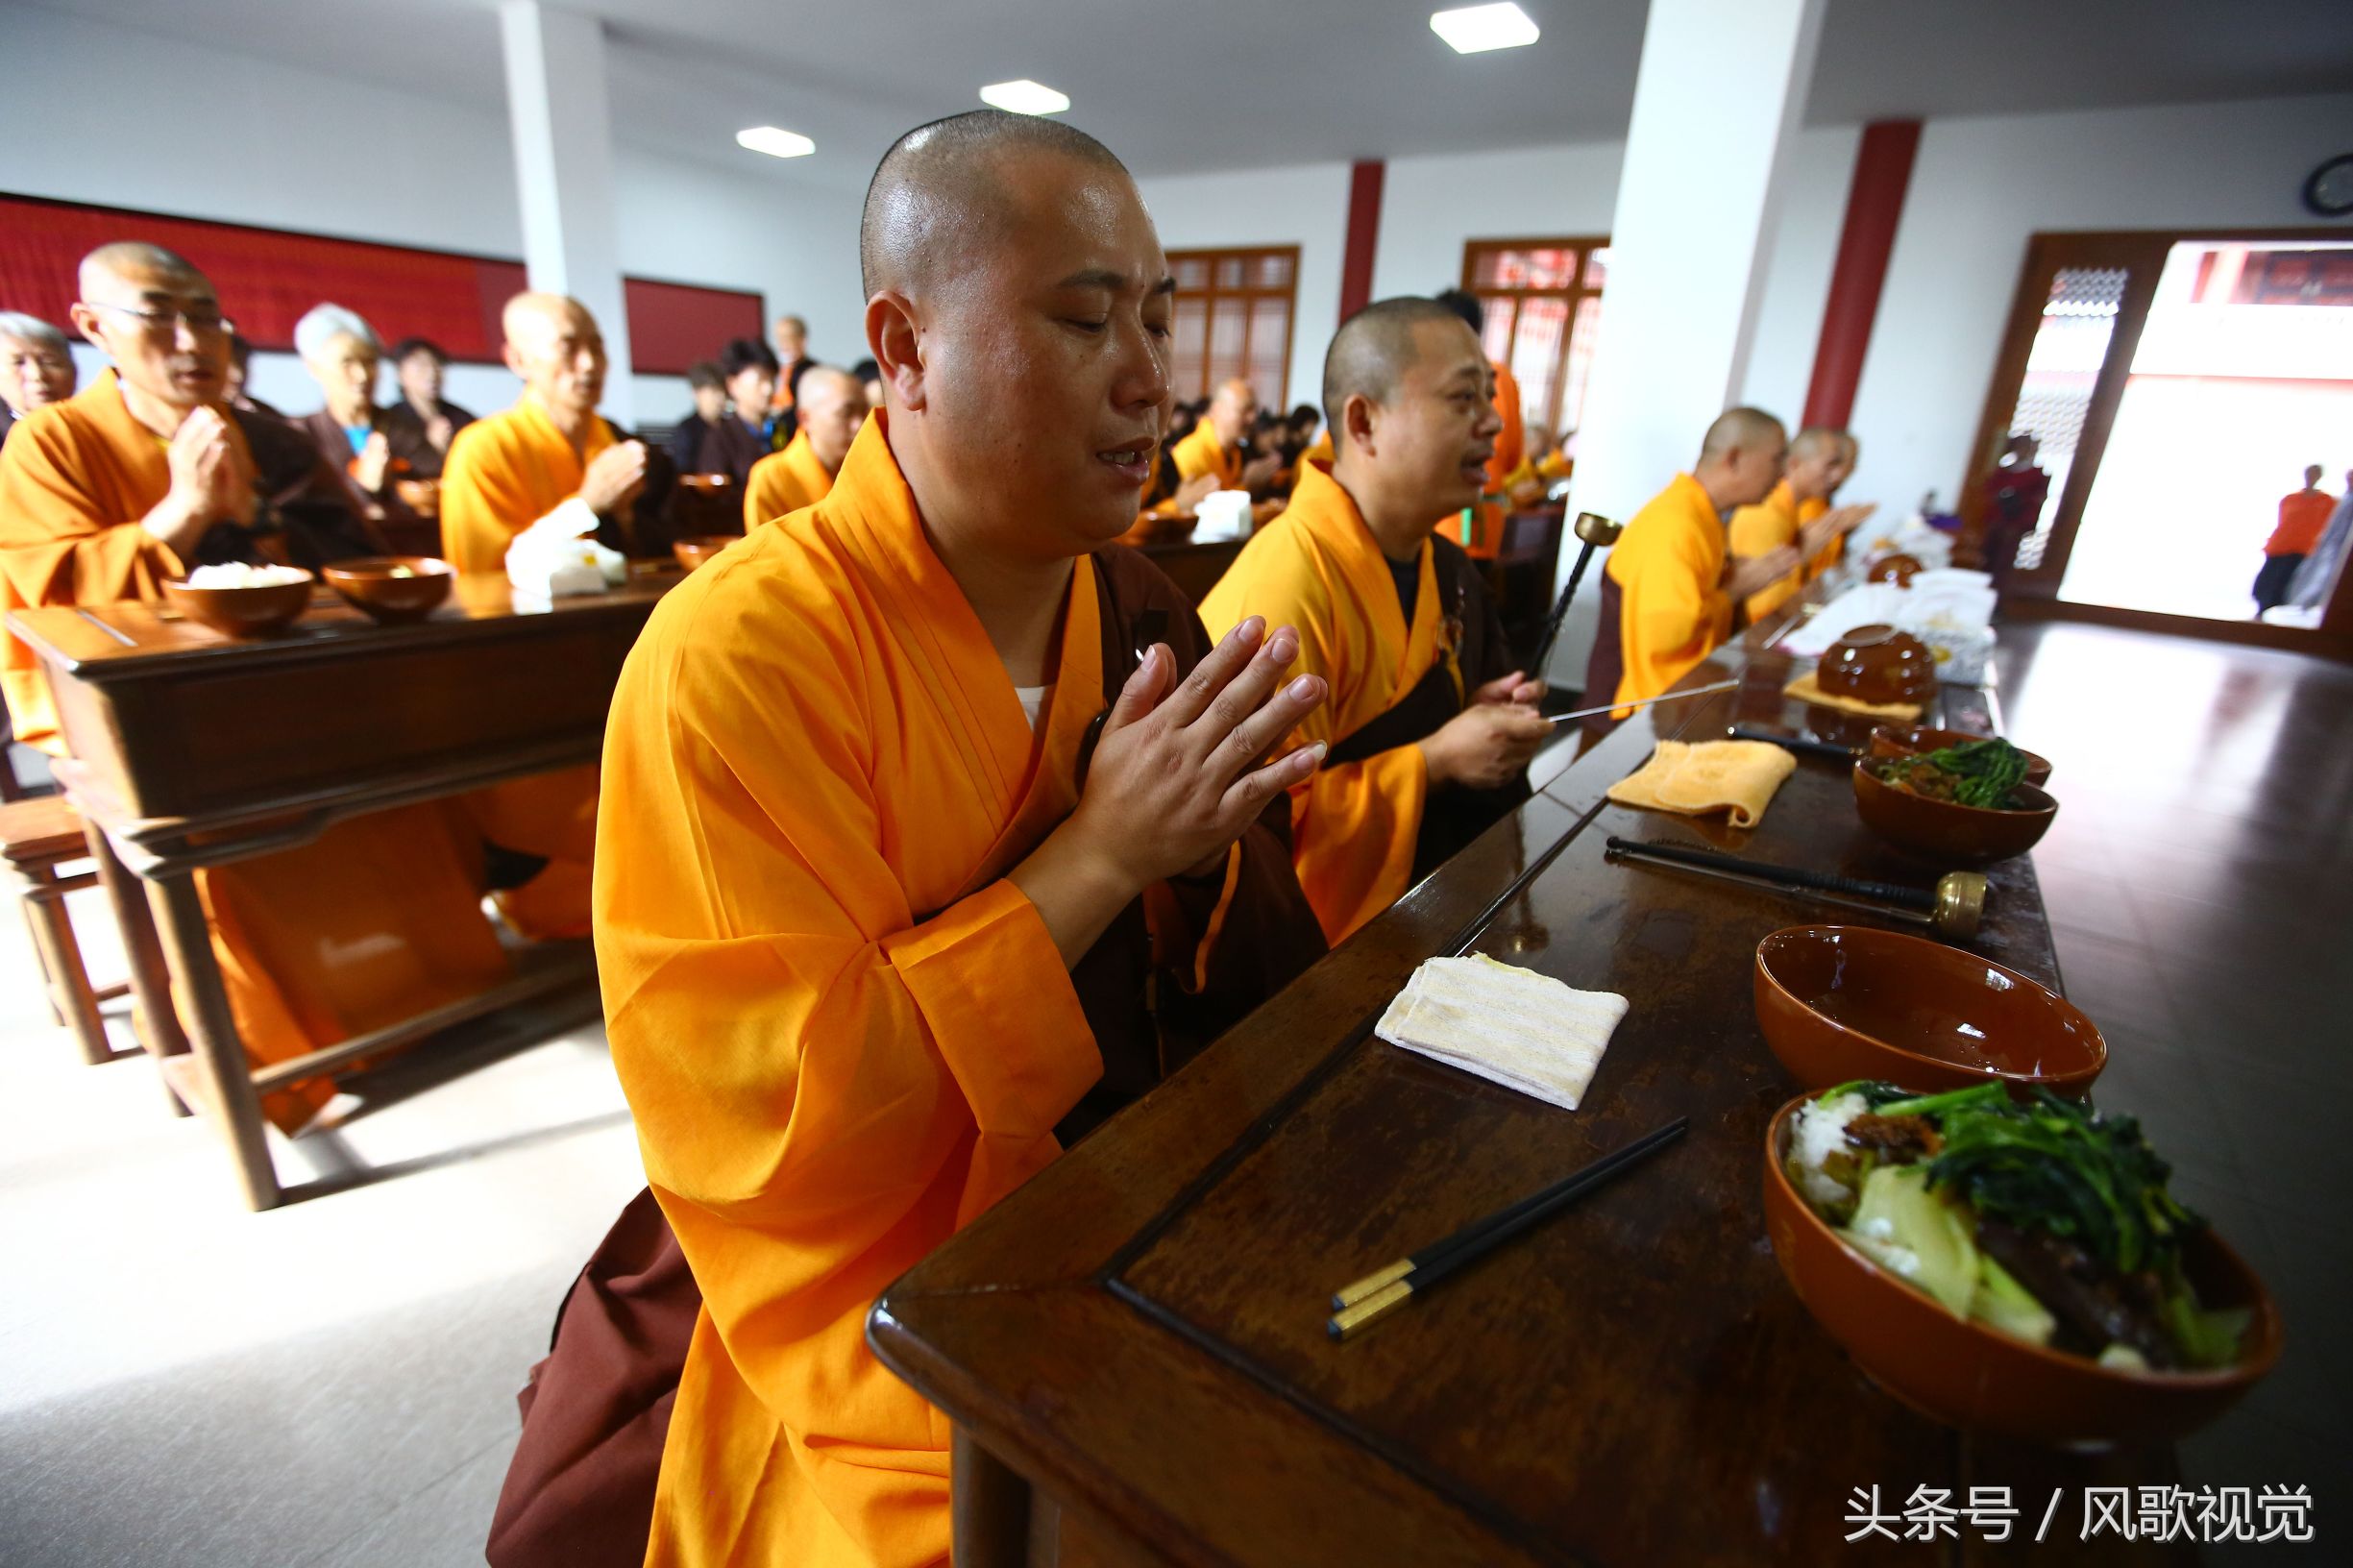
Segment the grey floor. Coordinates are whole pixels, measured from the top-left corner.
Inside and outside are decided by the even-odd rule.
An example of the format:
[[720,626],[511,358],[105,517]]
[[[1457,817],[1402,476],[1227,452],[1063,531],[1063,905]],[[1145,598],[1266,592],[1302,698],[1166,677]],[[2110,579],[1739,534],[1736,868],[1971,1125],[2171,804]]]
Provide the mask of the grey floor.
[[[0,951],[0,1565],[360,1565],[419,1568],[476,1563],[517,1426],[513,1399],[570,1277],[643,1177],[601,1031],[591,1024],[525,1049],[487,1036],[455,1053],[469,1072],[400,1080],[336,1130],[277,1144],[283,1175],[333,1190],[260,1216],[241,1211],[223,1153],[200,1123],[166,1116],[158,1081],[142,1060],[84,1067],[41,1003],[29,942],[6,928]],[[2182,1450],[2189,1483],[2308,1486],[2319,1543],[2300,1556],[2350,1562],[2353,1432],[2353,1142],[2341,1123],[2353,1088],[2353,1041],[2340,1001],[2353,946],[2353,672],[2298,658],[2080,627],[2005,631],[2003,666],[2013,735],[2054,758],[2065,810],[2038,857],[2070,991],[2107,1030],[2113,1054],[2100,1103],[2140,1114],[2178,1168],[2177,1188],[2252,1259],[2278,1295],[2289,1330],[2283,1364],[2242,1407]],[[102,909],[80,909],[95,975],[119,973]],[[2209,1551],[2209,1560],[2268,1562],[2299,1553],[2274,1545]],[[2140,767],[2102,772],[2068,759],[2126,754]],[[2127,688],[2167,694],[2166,712],[2116,699]]]
[[[577,1028],[523,1050],[486,1037],[462,1052],[482,1066],[451,1081],[398,1084],[395,1102],[293,1142],[272,1138],[283,1178],[324,1182],[332,1192],[258,1215],[241,1210],[223,1151],[200,1122],[168,1116],[158,1079],[142,1059],[85,1067],[42,1003],[31,945],[11,913],[0,936],[0,1564],[28,1567],[433,1568],[481,1562],[487,1523],[518,1428],[514,1393],[545,1345],[556,1303],[581,1262],[644,1177],[600,1027]],[[103,909],[75,896],[94,975],[119,974]]]

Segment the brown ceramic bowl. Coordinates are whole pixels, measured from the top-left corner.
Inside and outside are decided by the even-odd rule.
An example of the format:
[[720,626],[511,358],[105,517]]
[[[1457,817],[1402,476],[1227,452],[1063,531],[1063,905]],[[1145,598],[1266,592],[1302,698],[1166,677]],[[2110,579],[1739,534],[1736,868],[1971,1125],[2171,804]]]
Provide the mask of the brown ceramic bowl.
[[1857,627],[1831,645],[1819,659],[1816,679],[1824,693],[1875,704],[1902,702],[1927,703],[1935,698],[1938,686],[1933,657],[1926,646],[1912,636],[1881,624]]
[[681,539],[674,542],[673,552],[679,565],[690,573],[714,557],[730,545],[741,541],[743,535],[713,535]]
[[184,582],[166,582],[162,586],[166,600],[184,615],[228,637],[242,639],[269,637],[283,631],[307,609],[315,581],[306,572],[301,580],[252,587],[191,587]]
[[1941,942],[1870,927],[1812,924],[1775,931],[1758,943],[1752,988],[1757,1021],[1778,1062],[1802,1085],[1815,1091],[1858,1079],[1881,1080],[1923,1092],[1968,1088],[1995,1079],[2081,1098],[2106,1065],[2105,1043],[2098,1028],[2073,1005],[2022,974]]
[[400,479],[395,482],[396,492],[401,500],[421,517],[438,517],[441,480],[433,478]]
[[[1881,724],[1874,727],[1868,741],[1868,755],[1878,758],[1923,754],[1957,745],[1989,738],[1957,730],[1930,727]],[[2028,764],[2024,781],[2039,788],[2047,784],[2051,772],[2051,764],[2045,757],[2021,749]]]
[[1945,869],[1989,865],[2026,852],[2047,832],[2058,808],[2056,800],[2034,785],[2021,784],[2011,797],[2023,803],[2022,810],[1984,808],[1927,798],[1883,780],[1872,770],[1886,759],[1865,757],[1852,768],[1852,785],[1859,816],[1867,827],[1887,843]]
[[1795,1116],[1807,1095],[1784,1105],[1767,1129],[1762,1203],[1775,1254],[1794,1291],[1817,1322],[1874,1382],[1910,1408],[1942,1424],[2062,1447],[2170,1442],[2218,1418],[2273,1367],[2281,1348],[2282,1329],[2276,1307],[2262,1283],[2239,1255],[2210,1230],[2193,1237],[2185,1246],[2185,1267],[2204,1306],[2251,1311],[2237,1364],[2225,1369],[2189,1372],[2135,1372],[2103,1368],[2091,1359],[2032,1345],[1954,1314],[1846,1245],[1792,1187],[1782,1164]]
[[1888,555],[1874,563],[1869,570],[1867,580],[1874,583],[1893,582],[1901,587],[1909,587],[1913,577],[1923,569],[1923,565],[1915,556],[1900,552]]
[[449,597],[456,570],[447,561],[429,556],[387,556],[346,561],[323,568],[322,576],[340,597],[380,623],[394,624],[422,620]]

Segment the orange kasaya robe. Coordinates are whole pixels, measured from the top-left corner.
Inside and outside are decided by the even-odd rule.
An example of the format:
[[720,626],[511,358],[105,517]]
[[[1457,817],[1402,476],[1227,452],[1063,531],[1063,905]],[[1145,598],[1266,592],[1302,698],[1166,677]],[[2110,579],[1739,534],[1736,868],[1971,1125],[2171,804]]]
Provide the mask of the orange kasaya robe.
[[[576,450],[535,399],[527,395],[515,406],[466,425],[451,442],[439,504],[445,556],[463,573],[504,574],[507,548],[519,533],[578,495],[587,464],[616,441],[602,417],[592,419],[584,444]],[[524,886],[499,892],[500,910],[522,934],[538,940],[588,935],[590,880],[596,832],[597,769],[588,765],[477,790],[462,799],[483,835],[493,843],[548,861]]]
[[[483,864],[479,839],[453,804],[434,803],[389,810],[340,823],[310,845],[195,873],[237,1033],[257,1065],[284,1061],[476,993],[511,978],[511,967],[481,904]],[[139,522],[170,490],[166,444],[134,419],[110,370],[73,400],[34,411],[0,451],[0,609],[156,600],[162,582],[185,576],[186,564]],[[28,649],[12,637],[4,639],[6,694],[18,737],[54,754],[65,753],[44,679]],[[263,1111],[284,1131],[297,1129],[332,1096],[331,1082],[304,1081],[264,1097]],[[234,421],[228,428],[242,462],[252,466]]]
[[1229,450],[1223,447],[1213,425],[1206,418],[1188,435],[1176,443],[1172,451],[1181,482],[1189,481],[1205,474],[1215,474],[1220,491],[1239,488],[1244,455],[1239,449]]
[[[1728,551],[1733,557],[1754,557],[1785,546],[1798,546],[1802,528],[1828,512],[1828,499],[1816,496],[1798,501],[1788,480],[1783,478],[1761,503],[1736,508],[1728,526]],[[1752,624],[1759,622],[1797,596],[1804,586],[1836,565],[1844,556],[1844,537],[1834,538],[1799,569],[1749,597],[1745,602],[1746,619]]]
[[[1298,629],[1301,652],[1292,672],[1321,674],[1330,694],[1292,735],[1291,745],[1323,742],[1336,748],[1407,699],[1434,668],[1442,667],[1453,683],[1445,717],[1459,712],[1470,689],[1503,672],[1489,667],[1507,654],[1488,626],[1491,608],[1466,564],[1458,577],[1477,603],[1443,604],[1438,550],[1456,551],[1451,542],[1426,539],[1420,547],[1413,614],[1408,622],[1389,565],[1353,501],[1327,465],[1310,464],[1280,521],[1255,533],[1202,604],[1204,625],[1217,638],[1252,614],[1262,615],[1270,630],[1288,624]],[[1331,760],[1292,792],[1293,867],[1329,942],[1336,944],[1388,907],[1412,885],[1431,796],[1425,757],[1414,735],[1358,759]]]
[[835,478],[814,452],[805,429],[798,431],[781,451],[759,459],[753,466],[747,483],[744,517],[746,532],[814,503],[829,493]]
[[[648,1563],[656,1568],[777,1563],[808,1568],[944,1563],[949,1546],[948,1422],[878,1362],[863,1337],[869,1308],[887,1285],[1056,1155],[1055,1126],[1106,1069],[1072,980],[1038,911],[1005,875],[1075,805],[1078,748],[1106,698],[1093,560],[1075,560],[1050,694],[1035,734],[988,635],[927,540],[877,412],[860,432],[826,500],[757,529],[665,598],[628,658],[611,710],[603,768],[609,803],[598,850],[596,937],[613,1058],[636,1116],[648,1176],[704,1296],[664,1445]],[[1200,943],[1205,956],[1236,897],[1239,847]]]
[[2267,556],[2296,554],[2309,555],[2316,547],[2339,502],[2336,497],[2318,489],[2304,489],[2285,496],[2279,503],[2277,527],[2263,550]]
[[1317,436],[1315,442],[1303,451],[1295,468],[1290,489],[1294,495],[1311,470],[1319,464],[1328,470],[1335,456],[1331,432],[1328,428]]
[[1613,698],[1620,705],[1662,694],[1729,635],[1732,604],[1720,586],[1726,563],[1726,528],[1704,489],[1688,474],[1680,474],[1630,520],[1604,569],[1620,593],[1619,634],[1623,673]]

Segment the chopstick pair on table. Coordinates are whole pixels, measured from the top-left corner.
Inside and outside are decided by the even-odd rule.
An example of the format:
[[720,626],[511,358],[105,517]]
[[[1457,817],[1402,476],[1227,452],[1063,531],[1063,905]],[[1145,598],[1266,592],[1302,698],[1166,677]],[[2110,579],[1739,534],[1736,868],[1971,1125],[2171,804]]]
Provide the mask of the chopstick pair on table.
[[1679,1117],[1532,1195],[1465,1227],[1409,1257],[1341,1287],[1332,1298],[1334,1311],[1326,1327],[1332,1337],[1344,1340],[1465,1265],[1474,1262],[1570,1206],[1577,1200],[1683,1134],[1688,1117]]

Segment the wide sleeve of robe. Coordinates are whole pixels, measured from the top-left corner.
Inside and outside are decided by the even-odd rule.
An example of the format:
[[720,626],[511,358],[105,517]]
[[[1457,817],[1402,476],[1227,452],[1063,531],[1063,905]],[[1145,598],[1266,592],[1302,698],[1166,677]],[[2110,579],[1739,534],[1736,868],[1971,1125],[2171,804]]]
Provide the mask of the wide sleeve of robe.
[[844,626],[761,612],[749,593],[716,603],[695,583],[663,605],[630,658],[612,710],[596,871],[598,950],[614,1057],[637,1117],[648,1174],[702,1286],[707,1310],[664,1461],[663,1507],[693,1510],[691,1528],[655,1527],[657,1562],[755,1561],[783,1549],[797,1564],[941,1562],[947,1553],[947,1430],[943,1418],[876,1361],[862,1337],[865,1313],[885,1286],[1058,1152],[1051,1129],[1102,1070],[1093,1039],[1044,922],[1016,887],[1000,879],[919,920],[887,856],[925,832],[922,798],[879,797],[855,661],[887,653],[854,649]]
[[[1329,942],[1337,943],[1390,903],[1396,890],[1409,883],[1415,845],[1429,791],[1426,759],[1419,746],[1406,744],[1353,762],[1327,762],[1291,793],[1295,870]],[[1253,613],[1263,616],[1270,630],[1289,624],[1299,633],[1300,652],[1287,678],[1311,674],[1325,677],[1331,695],[1296,726],[1287,745],[1336,744],[1385,711],[1388,704],[1374,695],[1369,674],[1375,660],[1398,661],[1401,649],[1380,647],[1360,613],[1342,608],[1316,553],[1285,533],[1268,530],[1255,538],[1204,602],[1204,619],[1212,632],[1220,636]]]
[[440,508],[443,553],[460,573],[503,574],[506,551],[514,537],[544,514],[527,478],[522,454],[509,449],[510,438],[502,422],[484,421],[471,425],[453,438],[445,468]]
[[[1728,633],[1730,603],[1717,584],[1724,565],[1721,551],[1706,533],[1713,525],[1670,494],[1631,523],[1606,566],[1622,592],[1621,633],[1626,671],[1616,699],[1626,702],[1657,696],[1702,660]],[[1635,527],[1648,523],[1638,539]]]
[[106,498],[89,487],[69,453],[69,430],[63,415],[19,421],[8,445],[0,450],[0,570],[8,580],[11,603],[26,606],[100,603],[157,597],[159,583],[185,576],[185,566],[168,545],[136,524],[144,513],[113,515]]

